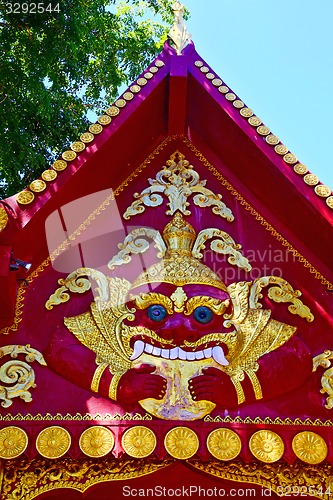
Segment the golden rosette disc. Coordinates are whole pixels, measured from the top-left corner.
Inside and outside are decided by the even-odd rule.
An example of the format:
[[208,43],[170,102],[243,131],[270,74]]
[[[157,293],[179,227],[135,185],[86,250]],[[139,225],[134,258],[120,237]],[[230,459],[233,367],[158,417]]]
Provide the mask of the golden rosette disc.
[[15,426],[10,426],[0,430],[0,459],[13,459],[19,456],[26,450],[28,443],[28,437],[25,431]]
[[134,93],[139,93],[141,91],[141,87],[138,85],[132,85],[130,88],[131,92]]
[[82,134],[81,133],[80,140],[84,143],[89,143],[93,141],[94,139],[94,135],[90,132],[86,132]]
[[133,99],[134,98],[134,94],[131,92],[126,92],[123,94],[123,98],[127,101],[129,101]]
[[282,439],[279,435],[272,431],[268,430],[260,430],[253,434],[250,439],[249,444],[250,449],[253,455],[259,460],[266,463],[272,463],[277,461],[283,456],[284,450],[284,444]]
[[327,197],[331,195],[332,193],[331,189],[328,186],[324,185],[320,184],[322,185],[317,185],[314,190],[315,190],[315,192],[318,196],[326,198]]
[[158,60],[155,62],[155,66],[159,68],[163,67],[164,66],[164,62],[160,60]]
[[260,118],[259,118],[256,116],[252,116],[248,119],[248,123],[252,126],[256,127],[260,126],[262,122],[261,122]]
[[280,144],[276,146],[275,147],[274,149],[276,153],[280,155],[284,155],[288,153],[289,150],[288,149],[285,145],[281,144]]
[[89,126],[89,132],[93,133],[91,134],[97,135],[99,134],[103,131],[103,127],[100,123],[96,123]]
[[326,199],[326,203],[329,207],[333,209],[333,196],[331,196]]
[[144,78],[140,78],[137,80],[137,84],[141,86],[143,86],[147,84],[147,80]]
[[41,192],[46,189],[46,184],[44,180],[38,179],[31,182],[29,188],[30,186],[31,191],[38,193]]
[[151,80],[149,79],[153,78],[153,74],[151,72],[147,72],[144,74],[144,78],[148,80]]
[[114,438],[112,432],[108,428],[101,426],[95,426],[85,430],[81,435],[79,441],[79,446],[82,452],[86,455],[90,457],[95,458],[102,457],[110,453],[114,445]]
[[115,103],[115,104],[118,108],[122,108],[126,106],[127,102],[123,99],[118,99]]
[[106,112],[109,116],[113,117],[118,115],[120,111],[117,107],[113,105],[114,106],[109,107],[106,111]]
[[150,72],[154,74],[158,72],[158,67],[151,67],[149,70]]
[[77,152],[82,152],[85,148],[86,147],[84,143],[80,141],[75,141],[71,146],[71,148],[74,152],[79,153]]
[[1,231],[5,228],[7,224],[9,219],[8,220],[8,215],[6,211],[3,207],[0,207],[0,231]]
[[300,163],[298,163],[293,167],[295,172],[300,175],[303,175],[307,173],[308,172],[308,168],[304,165]]
[[57,160],[53,163],[52,167],[57,171],[62,171],[67,168],[67,162],[64,160]]
[[319,178],[314,174],[306,174],[303,178],[304,182],[309,185],[312,186],[314,186],[319,183]]
[[246,107],[246,108],[241,109],[240,113],[244,118],[248,118],[252,116],[253,115],[253,111],[249,108]]
[[313,432],[309,431],[304,431],[299,433],[293,438],[292,443],[292,448],[296,456],[301,460],[306,463],[313,465],[318,464],[323,461],[326,457],[328,452],[328,448],[326,443],[324,439],[319,435]]
[[222,428],[214,430],[210,433],[207,439],[207,447],[210,453],[216,458],[220,460],[226,461],[231,460],[235,458],[239,455],[242,446],[240,437],[237,433],[229,429]]
[[275,145],[279,144],[280,140],[278,137],[272,134],[271,134],[266,137],[266,142],[271,145],[272,145],[276,146]]
[[37,450],[43,457],[51,459],[56,459],[62,457],[68,450],[71,444],[71,438],[69,432],[65,429],[59,426],[53,426],[45,429],[41,431],[37,437],[36,442],[36,446]]
[[67,161],[71,161],[75,160],[77,156],[76,152],[71,150],[68,150],[64,152],[63,151],[62,156],[63,160]]
[[34,199],[35,197],[34,193],[28,190],[25,190],[21,192],[16,196],[16,201],[20,204],[26,205],[31,203]]
[[103,114],[105,115],[101,115],[98,119],[98,121],[101,125],[105,125],[103,126],[110,124],[112,120],[110,116]]
[[48,169],[43,172],[41,176],[44,181],[50,182],[56,179],[57,175],[57,173],[56,171],[52,169]]
[[175,427],[168,432],[165,437],[164,442],[165,447],[167,451],[173,458],[185,460],[190,458],[195,455],[199,447],[199,441],[198,437],[194,431],[186,427]]
[[122,439],[122,445],[125,452],[130,456],[136,458],[143,458],[149,456],[154,450],[156,446],[156,436],[152,430],[144,426],[136,426],[129,429],[123,434]]

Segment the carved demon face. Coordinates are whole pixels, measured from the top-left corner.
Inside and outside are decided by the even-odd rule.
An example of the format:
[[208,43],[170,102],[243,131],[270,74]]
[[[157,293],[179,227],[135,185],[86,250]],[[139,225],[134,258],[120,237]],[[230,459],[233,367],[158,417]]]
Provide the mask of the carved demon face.
[[229,364],[228,358],[233,344],[234,334],[229,330],[223,327],[224,317],[230,307],[230,301],[227,293],[214,287],[202,285],[186,285],[179,287],[170,284],[162,283],[147,293],[147,287],[143,293],[140,287],[132,291],[131,297],[133,305],[136,309],[135,320],[131,324],[142,328],[142,332],[132,338],[131,345],[133,352],[131,359],[134,364],[147,363],[154,365],[156,369],[155,373],[163,375],[168,380],[168,388],[167,393],[163,401],[147,400],[140,402],[143,407],[160,418],[178,418],[193,419],[208,413],[216,406],[208,401],[194,402],[188,391],[188,379],[201,374],[203,368],[214,367],[221,369]]

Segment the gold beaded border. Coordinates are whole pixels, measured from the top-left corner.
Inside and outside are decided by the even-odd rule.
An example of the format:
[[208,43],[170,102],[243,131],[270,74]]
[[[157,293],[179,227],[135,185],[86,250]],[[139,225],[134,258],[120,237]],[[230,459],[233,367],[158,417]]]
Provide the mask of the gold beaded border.
[[276,154],[283,157],[284,162],[290,166],[296,174],[303,175],[303,182],[314,189],[314,193],[319,197],[326,200],[326,205],[333,210],[333,194],[331,188],[321,183],[317,176],[308,172],[307,167],[298,161],[297,157],[289,151],[289,149],[281,143],[280,139],[272,133],[269,128],[262,123],[261,119],[256,116],[251,109],[245,106],[244,102],[237,98],[237,97],[221,79],[215,76],[210,70],[201,60],[196,60],[193,65],[206,76],[210,82],[228,101],[232,103],[235,108],[239,110],[240,115],[247,120],[250,125],[255,128],[258,134],[265,138],[266,143],[273,148]]
[[44,171],[39,179],[32,181],[28,187],[16,195],[16,200],[18,204],[22,206],[29,205],[35,200],[35,194],[39,194],[45,190],[47,186],[46,182],[50,183],[54,181],[59,173],[65,170],[70,162],[74,161],[77,157],[77,155],[85,150],[86,146],[93,142],[96,136],[100,134],[103,130],[106,127],[112,122],[114,118],[120,114],[121,110],[127,106],[128,102],[132,101],[135,97],[148,82],[166,64],[161,60],[157,59],[136,82],[129,87],[113,104],[98,118],[96,123],[90,125],[85,133],[81,134],[79,140],[72,143],[69,149],[63,152],[60,159],[56,160],[52,165],[50,169]]

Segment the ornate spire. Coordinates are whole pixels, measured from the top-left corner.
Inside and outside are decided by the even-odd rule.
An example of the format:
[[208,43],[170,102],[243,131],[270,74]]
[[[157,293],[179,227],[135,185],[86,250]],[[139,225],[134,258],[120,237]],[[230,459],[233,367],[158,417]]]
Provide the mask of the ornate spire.
[[174,13],[174,23],[168,35],[174,44],[177,55],[180,55],[188,43],[192,36],[188,31],[184,22],[183,16],[184,10],[184,6],[178,1],[172,5],[172,9]]

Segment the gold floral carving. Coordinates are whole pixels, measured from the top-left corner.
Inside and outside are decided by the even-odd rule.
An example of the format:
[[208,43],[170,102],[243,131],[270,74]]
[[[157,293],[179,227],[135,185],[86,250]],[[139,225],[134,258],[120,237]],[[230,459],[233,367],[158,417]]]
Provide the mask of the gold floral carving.
[[241,440],[237,433],[230,429],[222,428],[220,429],[216,429],[210,433],[207,439],[207,447],[210,453],[216,458],[223,461],[227,461],[235,459],[239,454],[241,450],[242,445]]
[[86,455],[90,457],[95,458],[102,457],[110,453],[114,445],[114,438],[112,432],[108,428],[101,426],[93,426],[82,433],[79,440],[79,446],[82,452]]
[[290,284],[285,280],[279,277],[273,276],[266,276],[254,280],[251,290],[250,299],[250,307],[254,308],[263,307],[258,303],[258,299],[262,298],[261,290],[265,287],[275,284],[275,286],[269,289],[268,294],[269,298],[276,302],[284,302],[282,303],[290,302],[291,304],[288,308],[289,312],[300,316],[310,322],[314,321],[314,317],[309,308],[303,304],[299,297],[303,294],[298,290],[294,290]]
[[331,361],[333,358],[333,351],[325,350],[324,352],[318,355],[313,358],[313,372],[316,371],[319,366],[321,367],[328,368],[324,373],[321,378],[322,389],[319,391],[323,394],[327,393],[329,395],[326,399],[326,403],[325,408],[329,409],[333,409],[333,369]]
[[197,435],[193,430],[186,427],[176,427],[167,432],[165,437],[164,444],[167,451],[173,458],[180,459],[188,459],[195,455],[198,450],[199,446],[199,440]]
[[319,435],[313,432],[309,431],[304,431],[299,433],[293,438],[292,443],[292,447],[294,452],[298,458],[307,463],[312,465],[318,464],[323,461],[326,457],[328,452],[328,448],[326,443],[324,439]]
[[44,457],[50,459],[56,459],[61,457],[66,454],[71,444],[71,438],[69,432],[65,429],[61,427],[57,426],[53,426],[45,429],[41,431],[37,437],[36,442],[36,447],[38,452]]
[[174,304],[174,309],[176,313],[180,313],[184,311],[185,302],[186,302],[188,298],[183,288],[181,287],[177,287],[176,289],[170,297]]
[[119,480],[125,480],[145,476],[169,466],[174,462],[171,458],[163,461],[152,458],[148,461],[144,459],[128,459],[122,460],[104,457],[105,458],[88,458],[77,460],[66,458],[61,458],[57,460],[37,459],[30,461],[18,459],[5,462],[3,489],[4,498],[31,500],[46,492],[62,488],[69,488],[83,493],[89,489],[92,485],[103,482]]
[[[31,402],[32,398],[29,389],[36,387],[34,370],[32,368],[29,363],[36,361],[41,365],[46,366],[46,363],[41,353],[33,348],[31,348],[29,344],[25,346],[17,345],[10,345],[1,347],[0,352],[0,358],[7,356],[13,358],[0,366],[0,382],[7,385],[0,386],[0,398],[2,407],[7,408],[13,404],[12,399],[18,397],[26,402]],[[26,354],[25,361],[15,359],[21,354]]]
[[126,430],[122,437],[122,445],[125,452],[130,456],[134,458],[144,458],[150,455],[155,450],[156,444],[156,436],[152,430],[144,426],[136,426]]
[[281,459],[283,455],[284,451],[284,444],[282,439],[279,435],[272,431],[268,430],[261,430],[254,433],[251,437],[249,443],[250,450],[255,457],[259,460],[266,463],[272,463],[277,461]]
[[7,212],[4,207],[0,207],[0,232],[5,228],[8,222],[8,216]]
[[246,464],[241,461],[235,461],[226,463],[219,460],[206,462],[199,460],[193,459],[186,462],[196,469],[221,479],[244,483],[256,484],[273,491],[280,496],[292,496],[294,491],[295,496],[308,496],[312,490],[311,496],[324,500],[330,500],[333,484],[333,469],[331,465],[325,464],[314,466],[310,465],[306,465],[300,462],[289,464],[283,461],[271,464],[257,462]]
[[10,426],[4,428],[0,430],[0,459],[13,459],[21,455],[26,450],[28,443],[28,437],[26,433],[23,429],[14,426]]
[[213,207],[212,212],[230,221],[234,221],[234,217],[230,209],[221,201],[222,195],[214,193],[205,187],[206,181],[201,181],[199,175],[185,158],[178,150],[172,154],[163,169],[158,172],[155,179],[149,179],[150,186],[139,193],[134,194],[135,201],[128,207],[123,216],[127,221],[131,217],[145,211],[145,206],[154,207],[161,205],[163,202],[162,194],[167,195],[169,208],[166,212],[167,215],[174,215],[178,209],[183,215],[189,215],[192,213],[187,208],[189,204],[188,199],[194,193],[193,203],[200,207]]
[[154,247],[160,251],[157,256],[161,258],[165,255],[166,249],[165,243],[162,238],[160,232],[156,230],[148,228],[137,228],[132,231],[129,234],[125,239],[123,243],[118,243],[118,248],[120,248],[120,252],[116,256],[112,258],[108,265],[109,269],[114,269],[114,267],[131,261],[131,254],[138,254],[143,253],[148,250],[150,246],[147,240],[152,240],[154,243]]

